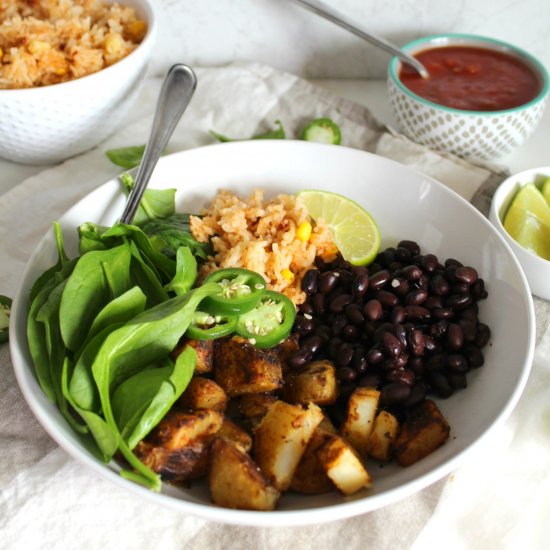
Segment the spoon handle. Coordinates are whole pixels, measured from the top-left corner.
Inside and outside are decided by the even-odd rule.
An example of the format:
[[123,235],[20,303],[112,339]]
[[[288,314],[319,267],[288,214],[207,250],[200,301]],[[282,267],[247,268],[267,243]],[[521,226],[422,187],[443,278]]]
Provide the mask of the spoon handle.
[[127,224],[131,223],[152,173],[174,130],[190,101],[195,90],[197,81],[194,73],[190,67],[182,64],[176,64],[170,68],[163,83],[157,103],[150,135],[140,164],[135,179],[134,187],[130,193],[123,213],[120,219],[121,223]]
[[428,78],[428,73],[425,67],[415,58],[405,53],[400,49],[379,36],[375,35],[354,23],[351,19],[340,13],[334,10],[329,6],[318,0],[291,0],[303,7],[322,17],[343,28],[389,53],[397,57],[417,70],[423,78]]

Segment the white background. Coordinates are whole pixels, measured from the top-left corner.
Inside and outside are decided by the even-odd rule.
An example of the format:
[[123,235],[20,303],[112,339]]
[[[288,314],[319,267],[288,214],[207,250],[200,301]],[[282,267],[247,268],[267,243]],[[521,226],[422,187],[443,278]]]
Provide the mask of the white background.
[[[195,66],[211,66],[222,65],[234,60],[254,60],[309,78],[384,78],[389,55],[287,0],[153,0],[157,7],[161,29],[151,67],[152,74],[160,75],[173,63],[182,62]],[[447,32],[479,34],[510,42],[529,51],[550,68],[550,0],[324,0],[327,4],[359,22],[371,31],[388,39],[401,46],[421,36]]]

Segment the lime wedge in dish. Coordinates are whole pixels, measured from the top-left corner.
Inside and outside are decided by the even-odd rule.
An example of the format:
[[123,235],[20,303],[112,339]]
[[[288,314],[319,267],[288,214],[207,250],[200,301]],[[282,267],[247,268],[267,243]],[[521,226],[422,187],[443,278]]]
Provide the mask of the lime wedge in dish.
[[513,199],[511,204],[504,218],[503,226],[511,237],[523,247],[541,257],[550,260],[550,206],[546,201],[541,191],[533,184],[529,183],[521,188]]
[[541,190],[542,194],[546,201],[549,206],[550,206],[550,177],[547,177],[543,182],[541,186]]
[[309,213],[314,220],[323,219],[332,232],[335,243],[345,260],[354,265],[367,265],[374,260],[379,250],[381,241],[379,228],[370,213],[355,202],[345,197],[335,193],[315,190],[305,190],[297,194],[307,208]]

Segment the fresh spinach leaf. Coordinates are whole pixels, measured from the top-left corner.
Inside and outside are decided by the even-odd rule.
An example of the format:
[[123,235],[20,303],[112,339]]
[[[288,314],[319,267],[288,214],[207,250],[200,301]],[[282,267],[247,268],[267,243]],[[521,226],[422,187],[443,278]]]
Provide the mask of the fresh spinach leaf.
[[128,169],[138,166],[143,156],[145,148],[144,144],[139,146],[132,146],[107,150],[105,153],[109,160],[116,165]]
[[102,236],[109,227],[99,225],[91,222],[86,222],[78,227],[79,243],[79,252],[81,256],[93,250],[104,250],[110,247]]
[[150,266],[137,247],[134,242],[130,242],[130,245],[132,257],[130,274],[133,285],[136,285],[143,289],[147,299],[147,307],[151,307],[166,301],[169,297],[156,271]]
[[197,261],[192,252],[188,247],[183,246],[178,249],[176,257],[176,272],[172,281],[164,287],[168,292],[173,292],[177,295],[182,295],[189,291],[193,286],[198,276]]
[[230,138],[217,132],[211,130],[209,133],[220,142],[243,141],[250,140],[273,139],[285,139],[286,136],[284,128],[280,120],[276,120],[274,124],[278,127],[276,129],[272,129],[266,132],[247,138],[238,139]]

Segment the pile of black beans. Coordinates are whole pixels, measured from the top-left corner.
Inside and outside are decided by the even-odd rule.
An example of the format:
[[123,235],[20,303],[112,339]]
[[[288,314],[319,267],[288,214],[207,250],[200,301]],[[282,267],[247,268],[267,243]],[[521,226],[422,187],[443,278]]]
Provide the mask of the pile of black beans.
[[445,398],[467,386],[467,372],[484,364],[483,349],[490,341],[490,328],[478,319],[478,302],[488,296],[484,283],[475,269],[454,259],[447,259],[442,263],[434,254],[422,254],[417,242],[402,240],[395,246],[382,250],[368,267],[353,266],[341,257],[330,263],[319,262],[302,277],[301,286],[308,298],[300,307],[292,331],[299,335],[299,349],[288,358],[289,367],[299,367],[313,360],[328,359],[334,363],[341,390],[340,403],[346,402],[350,393],[358,386],[375,387],[381,391],[381,406],[403,412],[430,394]]

